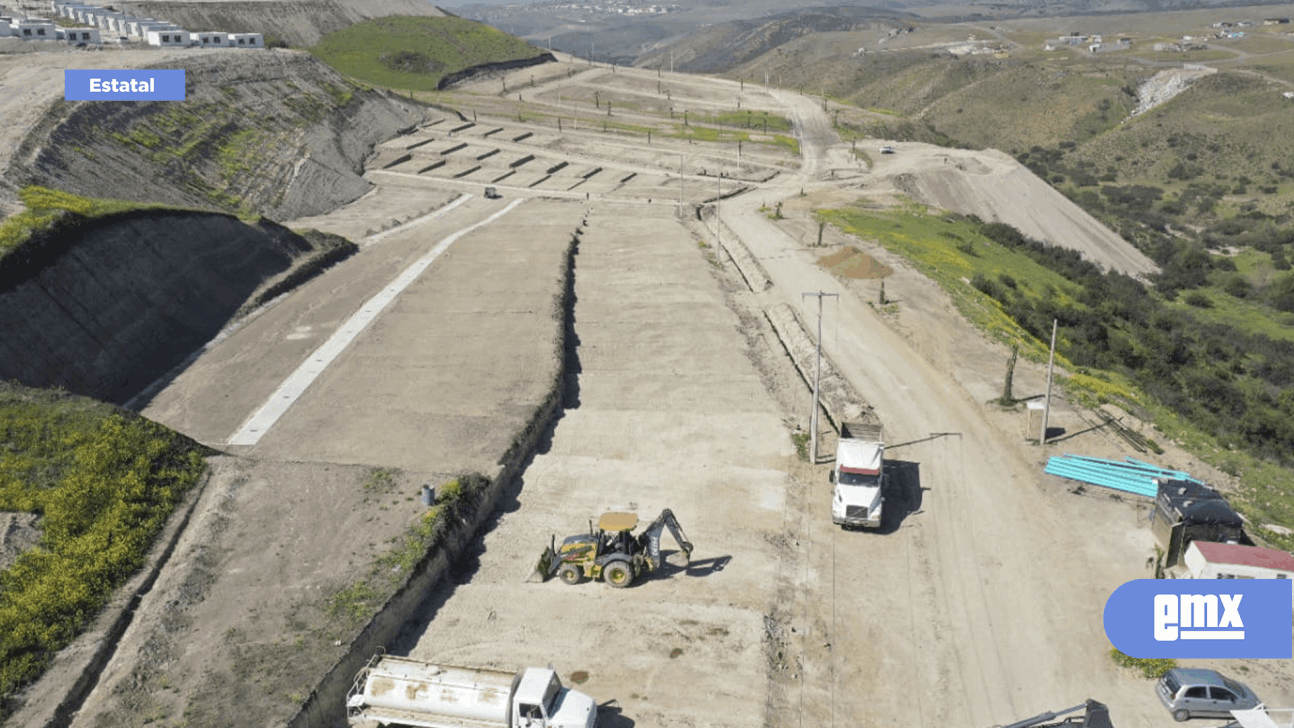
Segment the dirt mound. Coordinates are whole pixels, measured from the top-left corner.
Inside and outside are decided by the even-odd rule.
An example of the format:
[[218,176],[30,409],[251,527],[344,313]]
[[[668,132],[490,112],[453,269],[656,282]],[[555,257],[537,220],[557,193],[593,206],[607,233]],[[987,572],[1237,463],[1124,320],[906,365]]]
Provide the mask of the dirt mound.
[[830,270],[837,275],[857,279],[874,279],[887,277],[893,273],[893,269],[876,260],[852,246],[843,248],[835,253],[818,259],[819,265]]
[[881,171],[897,191],[932,206],[1011,225],[1032,239],[1076,250],[1103,268],[1142,278],[1159,271],[1153,261],[1008,155],[997,150],[965,151],[911,143],[903,145],[899,154],[888,157]]

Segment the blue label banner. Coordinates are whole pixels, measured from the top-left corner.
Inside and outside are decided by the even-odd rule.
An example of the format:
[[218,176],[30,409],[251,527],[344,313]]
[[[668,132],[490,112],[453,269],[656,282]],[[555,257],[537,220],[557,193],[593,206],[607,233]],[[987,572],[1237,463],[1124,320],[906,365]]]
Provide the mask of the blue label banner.
[[1290,659],[1292,655],[1292,620],[1294,616],[1294,581],[1275,579],[1164,580],[1140,579],[1123,584],[1107,599],[1103,619],[1106,634],[1113,645],[1126,655],[1138,658],[1265,658]]
[[185,99],[185,70],[77,70],[67,69],[65,73],[65,100],[158,101],[181,101]]

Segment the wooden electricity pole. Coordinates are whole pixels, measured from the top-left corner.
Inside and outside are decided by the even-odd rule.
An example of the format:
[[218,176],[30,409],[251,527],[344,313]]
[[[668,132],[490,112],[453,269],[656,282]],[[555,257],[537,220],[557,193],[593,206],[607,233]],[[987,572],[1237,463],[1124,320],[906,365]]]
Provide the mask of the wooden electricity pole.
[[817,444],[819,425],[819,407],[821,364],[822,316],[822,298],[827,297],[839,297],[839,294],[830,294],[821,291],[815,292],[802,293],[802,301],[805,297],[814,296],[818,299],[818,314],[816,360],[816,365],[813,392],[813,402],[810,421],[811,441],[809,460],[811,464],[816,464],[818,451]]
[[1054,365],[1055,346],[1058,321],[1053,318],[1053,330],[1051,340],[1049,363],[1048,368],[1046,389],[1039,441],[1040,446],[1045,445],[1046,441]]

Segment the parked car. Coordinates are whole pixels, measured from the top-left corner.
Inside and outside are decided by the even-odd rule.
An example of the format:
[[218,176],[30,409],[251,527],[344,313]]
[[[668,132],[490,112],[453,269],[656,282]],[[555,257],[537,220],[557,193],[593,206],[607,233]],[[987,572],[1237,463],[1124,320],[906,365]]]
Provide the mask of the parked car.
[[1213,670],[1201,669],[1174,668],[1166,673],[1158,682],[1156,691],[1161,701],[1178,722],[1195,717],[1232,718],[1231,711],[1239,709],[1253,709],[1262,703],[1248,687]]

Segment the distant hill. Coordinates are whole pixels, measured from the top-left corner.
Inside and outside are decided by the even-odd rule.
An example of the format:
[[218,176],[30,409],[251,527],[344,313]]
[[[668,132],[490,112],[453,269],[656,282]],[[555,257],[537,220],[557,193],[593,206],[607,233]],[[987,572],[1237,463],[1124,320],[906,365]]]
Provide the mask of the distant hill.
[[754,60],[780,46],[810,35],[831,32],[847,32],[869,28],[907,27],[917,16],[901,11],[851,6],[794,10],[754,20],[741,20],[718,24],[698,30],[682,39],[639,55],[632,63],[637,67],[670,69],[672,62],[674,70],[701,73],[720,73]]
[[823,3],[819,0],[678,0],[637,6],[664,9],[660,12],[624,12],[633,2],[572,3],[559,0],[542,0],[501,4],[472,4],[454,8],[455,15],[480,21],[544,47],[600,62],[668,69],[671,53],[675,70],[716,73],[740,65],[784,42],[812,33],[848,32],[867,22],[922,25],[961,23],[986,23],[996,20],[1097,17],[1272,6],[1272,15],[1289,15],[1288,3],[1234,2],[1227,0],[1021,0],[1014,2],[931,3],[925,0],[896,0]]

